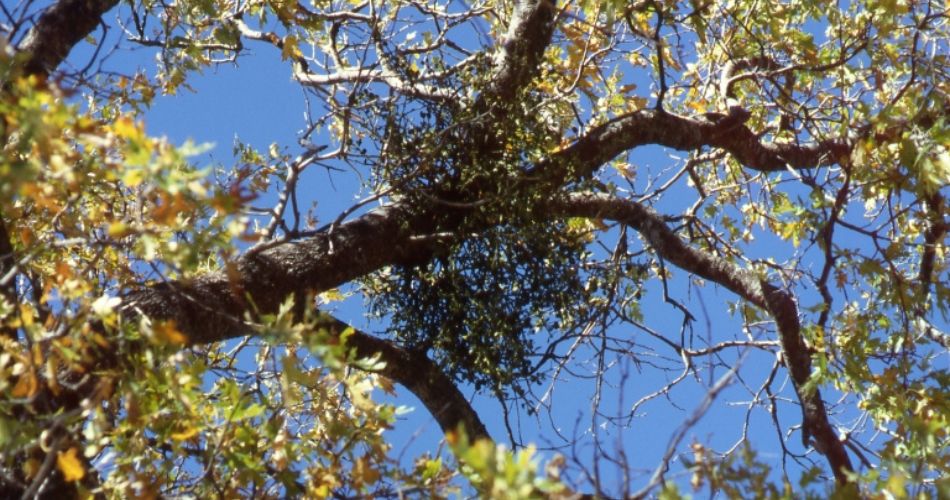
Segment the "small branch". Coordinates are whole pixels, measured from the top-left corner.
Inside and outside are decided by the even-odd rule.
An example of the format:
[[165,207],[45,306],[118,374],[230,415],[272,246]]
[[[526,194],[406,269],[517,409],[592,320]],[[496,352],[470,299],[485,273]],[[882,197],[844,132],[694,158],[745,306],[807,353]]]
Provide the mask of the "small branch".
[[668,88],[667,88],[665,64],[663,57],[664,43],[661,35],[661,31],[664,21],[662,6],[653,0],[652,4],[656,13],[656,27],[653,36],[654,45],[656,50],[657,69],[659,85],[659,89],[657,97],[656,108],[660,112],[664,111],[663,104]]
[[688,246],[667,226],[656,212],[632,201],[604,194],[590,193],[575,193],[552,203],[552,210],[561,215],[604,218],[624,223],[638,231],[660,256],[682,269],[721,285],[770,314],[776,323],[785,361],[803,411],[803,444],[812,446],[825,455],[838,482],[842,484],[849,481],[847,474],[853,470],[849,457],[829,420],[820,392],[817,388],[806,390],[806,385],[811,375],[811,355],[802,337],[797,306],[792,296],[751,272],[740,268],[726,260]]
[[688,431],[693,428],[706,413],[711,405],[723,390],[727,388],[738,371],[745,356],[744,351],[732,368],[718,380],[707,392],[703,399],[690,416],[684,421],[671,438],[669,443],[660,463],[654,471],[648,484],[630,497],[636,499],[646,498],[650,491],[661,483],[672,459],[682,440]]
[[570,176],[583,177],[591,174],[617,156],[639,146],[658,145],[682,151],[695,151],[707,147],[721,148],[729,153],[740,163],[750,169],[766,172],[785,171],[789,168],[800,169],[811,169],[834,164],[851,155],[851,143],[844,140],[828,139],[809,144],[765,142],[742,123],[742,109],[736,109],[736,116],[723,121],[711,121],[701,117],[690,117],[649,109],[643,109],[624,114],[593,128],[589,132],[569,146],[555,153],[534,167],[532,175],[548,176],[554,180],[566,179]]
[[[422,83],[406,82],[394,72],[385,70],[367,68],[362,66],[351,69],[340,69],[333,73],[322,75],[310,73],[307,62],[302,56],[293,56],[293,78],[303,86],[320,87],[343,83],[370,83],[375,82],[384,83],[404,94],[416,97],[440,101],[447,101],[455,98],[455,93],[447,89]],[[284,40],[274,33],[255,30],[246,24],[240,16],[236,16],[233,20],[241,35],[249,39],[268,43],[281,50],[284,50]],[[467,58],[456,65],[443,71],[422,74],[418,77],[418,81],[433,81],[447,78],[473,62],[475,58]]]
[[281,224],[288,202],[295,191],[299,175],[305,168],[315,161],[317,154],[323,149],[317,148],[297,158],[287,166],[287,174],[285,180],[285,185],[279,196],[278,202],[272,212],[272,217],[264,232],[264,237],[268,240],[273,239],[279,224]]

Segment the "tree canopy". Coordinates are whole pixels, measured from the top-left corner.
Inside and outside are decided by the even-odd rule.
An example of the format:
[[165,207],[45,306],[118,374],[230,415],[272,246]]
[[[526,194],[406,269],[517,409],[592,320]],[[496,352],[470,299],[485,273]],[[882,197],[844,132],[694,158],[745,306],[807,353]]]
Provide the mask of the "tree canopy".
[[[819,495],[950,496],[950,293],[947,254],[950,171],[950,16],[944,2],[905,0],[764,2],[760,1],[346,0],[60,0],[40,2],[3,3],[0,42],[0,497],[439,497],[457,493],[494,497],[678,497],[694,490],[749,497]],[[263,149],[237,139],[229,161],[206,165],[199,144],[178,145],[145,132],[150,107],[221,65],[238,65],[248,57],[277,59],[302,92],[300,132]],[[407,393],[418,399],[444,434],[445,448],[406,458],[393,443],[403,409],[388,395]],[[316,217],[317,177],[356,179],[355,202],[330,217]],[[715,424],[730,431],[729,445],[695,431],[701,418],[716,408],[739,408]],[[655,456],[633,458],[640,440],[661,434],[665,444]],[[339,314],[338,303],[360,298],[367,321]],[[660,410],[667,425],[638,425]],[[491,401],[502,410],[488,413],[472,401]]]

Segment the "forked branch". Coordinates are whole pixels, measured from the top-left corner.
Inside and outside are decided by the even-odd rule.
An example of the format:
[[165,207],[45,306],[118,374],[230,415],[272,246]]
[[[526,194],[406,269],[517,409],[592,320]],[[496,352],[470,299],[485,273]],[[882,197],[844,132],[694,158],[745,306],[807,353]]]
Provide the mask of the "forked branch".
[[805,388],[811,373],[811,355],[803,340],[796,303],[791,294],[776,287],[763,278],[728,261],[689,246],[666,225],[661,216],[651,209],[635,202],[606,194],[590,193],[575,193],[553,203],[552,209],[565,216],[597,217],[621,222],[638,231],[656,252],[667,261],[686,271],[721,285],[770,314],[776,324],[786,365],[789,370],[803,413],[803,442],[826,456],[839,483],[846,483],[853,468],[844,446],[830,422],[819,390]]

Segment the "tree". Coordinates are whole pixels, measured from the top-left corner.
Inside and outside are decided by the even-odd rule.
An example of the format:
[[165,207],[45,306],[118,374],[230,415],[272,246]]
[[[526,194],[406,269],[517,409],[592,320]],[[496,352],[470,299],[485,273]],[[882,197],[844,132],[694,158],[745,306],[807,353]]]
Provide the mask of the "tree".
[[[677,494],[686,484],[734,495],[773,495],[830,490],[948,495],[948,392],[947,186],[950,182],[947,9],[941,2],[627,2],[479,1],[474,3],[184,0],[174,3],[61,0],[40,8],[29,2],[2,8],[0,218],[2,496],[353,496],[446,495],[464,475],[483,496]],[[154,100],[183,90],[203,68],[239,61],[253,44],[264,57],[280,57],[314,104],[296,144],[262,152],[238,142],[233,165],[208,171],[188,160],[201,149],[147,136],[141,120]],[[501,402],[506,413],[541,419],[556,412],[549,393],[567,378],[589,380],[595,394],[587,433],[549,437],[561,451],[539,476],[529,448],[513,454],[496,445],[468,397],[472,391]],[[621,432],[650,405],[692,383],[701,395],[649,472],[635,479],[623,446],[612,452],[603,432]],[[432,454],[411,462],[394,457],[384,431],[396,423],[397,407],[372,401],[373,387],[393,393],[395,382],[419,399],[444,432],[456,459]],[[767,418],[777,434],[769,440],[745,434],[728,451],[687,437],[696,422],[730,390],[745,402],[745,420]],[[320,170],[361,177],[364,199],[326,222],[302,214],[304,177]],[[332,303],[355,289],[386,331],[369,334],[332,315]],[[112,49],[141,46],[157,53],[158,69],[103,70]],[[671,168],[654,169],[638,164],[648,146],[662,147]],[[63,63],[83,39],[97,46],[84,68]],[[636,389],[630,366],[668,378],[654,387]],[[683,324],[679,331],[656,319],[672,310]],[[116,48],[104,43],[110,30],[123,33]],[[718,297],[712,314],[702,297]],[[521,444],[509,425],[508,445]],[[771,448],[780,459],[757,457]]]

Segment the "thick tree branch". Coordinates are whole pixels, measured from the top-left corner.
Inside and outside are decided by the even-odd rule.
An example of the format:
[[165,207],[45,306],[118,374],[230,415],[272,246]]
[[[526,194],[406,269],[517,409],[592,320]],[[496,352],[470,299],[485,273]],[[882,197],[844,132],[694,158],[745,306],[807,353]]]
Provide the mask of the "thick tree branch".
[[930,294],[930,288],[933,282],[934,267],[938,248],[950,228],[950,224],[944,220],[944,214],[946,210],[944,197],[938,191],[927,197],[924,207],[928,220],[928,227],[924,234],[924,244],[917,278],[922,298]]
[[552,203],[553,210],[562,215],[603,218],[619,221],[640,232],[657,253],[667,261],[691,273],[719,284],[770,313],[777,326],[785,360],[803,410],[803,441],[826,456],[839,483],[848,483],[847,473],[854,471],[843,444],[829,421],[820,392],[817,388],[807,391],[805,387],[811,374],[811,357],[802,337],[797,307],[791,295],[755,275],[726,260],[688,246],[667,226],[655,211],[632,201],[604,194],[577,193]]
[[539,173],[549,169],[554,171],[544,174],[563,178],[570,175],[580,177],[592,174],[595,170],[621,153],[646,144],[660,145],[683,151],[695,151],[705,147],[720,148],[730,153],[738,162],[751,169],[762,171],[783,171],[788,168],[805,169],[835,164],[850,155],[851,145],[845,141],[825,140],[809,145],[800,145],[785,143],[765,143],[744,125],[709,121],[699,117],[687,117],[656,110],[639,110],[618,117],[594,128],[587,134],[537,167]]
[[[214,273],[186,281],[167,282],[128,293],[124,306],[126,315],[144,314],[153,318],[174,320],[178,328],[188,336],[190,344],[208,343],[252,333],[252,329],[243,319],[250,310],[273,312],[288,295],[299,295],[308,290],[328,290],[387,265],[409,260],[425,250],[406,237],[417,224],[406,225],[404,216],[396,206],[378,210],[318,236],[256,252],[250,251],[232,265],[230,273]],[[470,438],[490,438],[484,425],[455,384],[425,354],[406,351],[386,341],[357,331],[348,341],[360,358],[379,354],[386,364],[381,373],[407,388],[420,399],[444,431],[455,431],[461,424]],[[325,314],[321,319],[323,325],[338,333],[349,325]]]
[[933,284],[938,249],[942,244],[950,228],[950,224],[945,220],[946,206],[946,200],[938,191],[926,198],[924,206],[928,221],[928,227],[924,234],[924,241],[917,280],[919,292],[919,305],[915,308],[916,324],[927,337],[950,350],[950,336],[938,330],[925,319],[924,315],[931,300],[932,295],[930,290]]
[[668,227],[659,214],[647,207],[632,201],[604,194],[592,193],[576,193],[554,202],[552,208],[556,213],[589,218],[605,218],[621,222],[640,232],[655,250],[668,262],[682,269],[724,286],[744,299],[763,309],[767,308],[767,301],[758,276],[737,267],[731,262],[711,254],[694,249],[688,245]]
[[46,75],[56,69],[65,59],[75,44],[91,33],[99,24],[103,15],[117,4],[119,0],[60,0],[43,13],[18,46],[17,50],[30,55],[23,66],[27,74]]
[[[0,211],[0,278],[5,277],[16,265],[16,261],[11,238],[4,220],[4,214]],[[0,283],[0,297],[11,304],[16,304],[17,300],[16,281],[12,279],[7,282]],[[16,330],[5,325],[0,325],[0,337],[16,338]]]
[[[477,414],[454,382],[430,359],[423,353],[409,351],[396,346],[390,342],[358,330],[348,337],[347,345],[354,349],[358,358],[368,358],[378,355],[385,365],[378,373],[406,387],[421,401],[436,420],[445,433],[457,431],[460,426],[464,429],[469,439],[491,438],[487,430]],[[322,326],[337,334],[341,333],[350,326],[339,319],[323,313],[318,320],[317,326]]]
[[249,311],[274,312],[288,296],[329,290],[388,265],[410,261],[421,248],[410,239],[413,234],[431,234],[430,222],[420,217],[409,217],[407,207],[392,205],[374,211],[305,239],[289,242],[258,251],[249,251],[222,271],[199,276],[188,280],[165,282],[131,291],[125,296],[125,314],[144,314],[153,318],[172,319],[194,344],[214,342],[248,334],[250,330],[243,320]]
[[502,101],[508,101],[537,74],[538,66],[549,43],[553,32],[556,10],[553,0],[520,0],[516,3],[506,34],[499,44],[499,49],[495,58],[494,76],[488,94],[499,97]]

